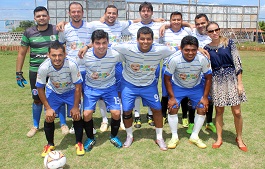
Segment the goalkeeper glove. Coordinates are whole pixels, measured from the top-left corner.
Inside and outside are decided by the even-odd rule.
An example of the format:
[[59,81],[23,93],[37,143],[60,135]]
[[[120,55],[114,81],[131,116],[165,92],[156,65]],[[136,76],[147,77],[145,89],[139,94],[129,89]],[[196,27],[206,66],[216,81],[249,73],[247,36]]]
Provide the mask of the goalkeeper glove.
[[23,76],[23,72],[16,72],[16,78],[18,86],[20,86],[22,88],[25,86],[23,85],[28,83],[27,82]]

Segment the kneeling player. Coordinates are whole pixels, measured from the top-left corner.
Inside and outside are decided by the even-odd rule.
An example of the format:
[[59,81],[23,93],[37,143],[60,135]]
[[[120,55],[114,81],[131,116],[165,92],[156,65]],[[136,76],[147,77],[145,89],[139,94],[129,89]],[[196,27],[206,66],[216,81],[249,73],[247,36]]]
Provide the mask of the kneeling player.
[[[178,117],[177,113],[178,113],[180,103],[183,98],[188,97],[192,102],[192,106],[197,109],[197,114],[195,115],[194,126],[192,133],[189,140],[192,143],[196,145],[200,148],[206,148],[206,146],[198,136],[205,119],[205,115],[207,111],[208,107],[208,99],[209,91],[211,86],[212,72],[209,60],[201,54],[197,53],[198,47],[198,41],[196,37],[191,36],[187,36],[182,39],[181,44],[181,52],[174,53],[169,59],[164,78],[167,91],[169,95],[168,108],[169,108],[168,121],[172,134],[172,138],[168,144],[168,148],[175,148],[179,142],[178,134],[177,133]],[[202,72],[205,77],[205,85],[203,85],[201,74]]]
[[[76,151],[77,155],[84,155],[84,148],[82,143],[83,129],[83,121],[80,114],[79,108],[79,104],[81,95],[82,85],[82,79],[78,67],[76,63],[70,59],[66,58],[65,48],[57,40],[48,48],[48,58],[40,66],[38,70],[36,86],[38,90],[39,96],[43,104],[46,111],[46,115],[44,123],[44,129],[46,137],[48,144],[44,148],[43,152],[40,156],[44,157],[51,151],[55,149],[54,142],[54,131],[55,127],[54,123],[55,115],[55,111],[62,105],[66,104],[71,108],[70,112],[72,117],[74,121],[73,123],[75,131],[76,141]],[[46,78],[49,77],[48,83],[46,84]],[[46,85],[46,96],[45,93],[45,84]]]
[[107,106],[110,110],[111,116],[111,131],[110,142],[118,148],[122,148],[122,144],[120,140],[117,136],[120,125],[120,100],[118,94],[116,83],[115,74],[115,67],[116,63],[120,61],[120,54],[114,50],[108,49],[109,39],[108,33],[101,30],[97,30],[92,33],[91,39],[92,41],[92,48],[88,50],[83,59],[85,63],[86,71],[86,79],[84,91],[84,127],[87,137],[88,137],[84,144],[85,151],[90,151],[93,147],[95,143],[95,139],[93,133],[93,121],[92,116],[96,106],[97,100],[101,99],[105,102]]

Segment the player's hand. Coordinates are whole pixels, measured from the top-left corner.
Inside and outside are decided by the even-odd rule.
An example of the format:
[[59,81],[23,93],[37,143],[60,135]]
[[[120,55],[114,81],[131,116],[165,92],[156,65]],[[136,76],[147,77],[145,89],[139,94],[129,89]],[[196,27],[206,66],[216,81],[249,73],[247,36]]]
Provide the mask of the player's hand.
[[199,53],[200,52],[206,57],[210,60],[210,55],[207,50],[206,50],[202,48],[198,48]]
[[[82,59],[87,51],[90,47],[90,45],[86,46],[88,45],[85,46],[79,50],[78,55],[80,59]],[[89,46],[89,47],[88,48],[88,46]]]
[[168,112],[171,112],[172,109],[177,109],[178,108],[178,104],[175,98],[169,98],[168,103]]
[[70,111],[70,113],[74,121],[79,121],[81,117],[79,108],[77,107],[73,107]]
[[64,30],[64,26],[65,26],[67,22],[63,21],[59,22],[56,26],[56,30],[60,32],[63,32]]
[[23,76],[23,72],[16,72],[16,78],[18,86],[20,86],[22,88],[25,86],[23,85],[28,83],[27,82]]
[[208,112],[209,101],[207,97],[202,97],[200,101],[197,106],[199,108],[203,108],[205,113]]
[[46,109],[46,118],[45,116],[46,122],[50,123],[54,121],[56,115],[54,110],[50,108],[51,109]]

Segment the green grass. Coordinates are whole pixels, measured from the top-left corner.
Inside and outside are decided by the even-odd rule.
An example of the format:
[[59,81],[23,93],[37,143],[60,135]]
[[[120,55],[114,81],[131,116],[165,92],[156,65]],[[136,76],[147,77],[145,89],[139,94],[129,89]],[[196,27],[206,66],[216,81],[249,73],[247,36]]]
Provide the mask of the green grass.
[[[74,141],[74,135],[70,135],[62,136],[58,120],[56,120],[55,142],[57,150],[62,150],[67,158],[67,165],[65,168],[137,168],[239,168],[243,169],[256,168],[265,168],[264,157],[265,153],[264,134],[265,129],[264,122],[265,116],[263,110],[265,106],[264,101],[265,81],[264,74],[265,52],[245,52],[240,52],[243,63],[243,80],[246,91],[247,91],[248,101],[242,105],[242,112],[244,121],[243,138],[249,149],[247,153],[240,151],[235,142],[235,132],[232,113],[229,107],[226,108],[224,120],[223,144],[220,149],[212,149],[211,145],[216,138],[216,135],[204,129],[200,132],[200,136],[208,146],[206,149],[200,149],[195,146],[188,143],[189,134],[188,136],[180,124],[179,129],[180,145],[175,149],[162,152],[154,142],[155,136],[155,132],[153,128],[148,126],[145,120],[146,108],[142,108],[142,118],[144,123],[141,129],[134,129],[134,133],[135,141],[131,147],[126,149],[117,149],[108,140],[111,131],[103,133],[98,132],[96,136],[97,142],[93,150],[82,157],[75,156]],[[0,168],[5,169],[16,168],[14,169],[43,168],[43,159],[40,155],[43,147],[46,143],[43,127],[40,130],[33,138],[27,138],[26,134],[32,125],[31,105],[32,101],[29,85],[22,89],[17,86],[15,78],[16,52],[0,52],[1,73],[0,92],[1,115],[0,118],[0,138],[1,142],[0,159]],[[164,137],[168,143],[171,136],[168,124],[164,128]],[[28,56],[23,67],[25,77],[28,81]],[[101,120],[98,112],[95,113],[95,127],[99,128]],[[123,142],[126,137],[125,131],[120,131],[119,136]],[[42,115],[41,124],[43,126],[44,115]],[[68,119],[68,124],[71,124],[70,119]],[[179,116],[181,122],[181,113]]]

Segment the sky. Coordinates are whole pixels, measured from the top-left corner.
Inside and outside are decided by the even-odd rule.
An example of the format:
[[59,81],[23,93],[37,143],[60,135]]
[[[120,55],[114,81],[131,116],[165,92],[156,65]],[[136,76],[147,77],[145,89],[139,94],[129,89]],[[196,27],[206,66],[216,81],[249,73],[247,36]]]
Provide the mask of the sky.
[[[33,11],[35,7],[35,5],[38,6],[47,6],[47,0],[1,0],[0,11],[0,32],[4,32],[8,31],[5,27],[5,21],[8,20],[33,20]],[[259,20],[265,20],[265,0],[232,0],[234,1],[228,0],[216,0],[216,3],[212,0],[198,0],[197,4],[207,4],[207,5],[211,4],[216,5],[229,5],[258,6],[258,5],[260,1],[260,11]],[[177,0],[163,0],[163,3],[176,3],[176,1]],[[179,0],[181,1],[177,1],[178,3],[187,4],[189,3],[189,0]],[[147,0],[145,1],[152,2],[157,2],[161,3],[161,0]],[[138,2],[142,2],[145,0],[128,0],[126,1]],[[190,0],[191,3],[195,4],[196,0]]]

